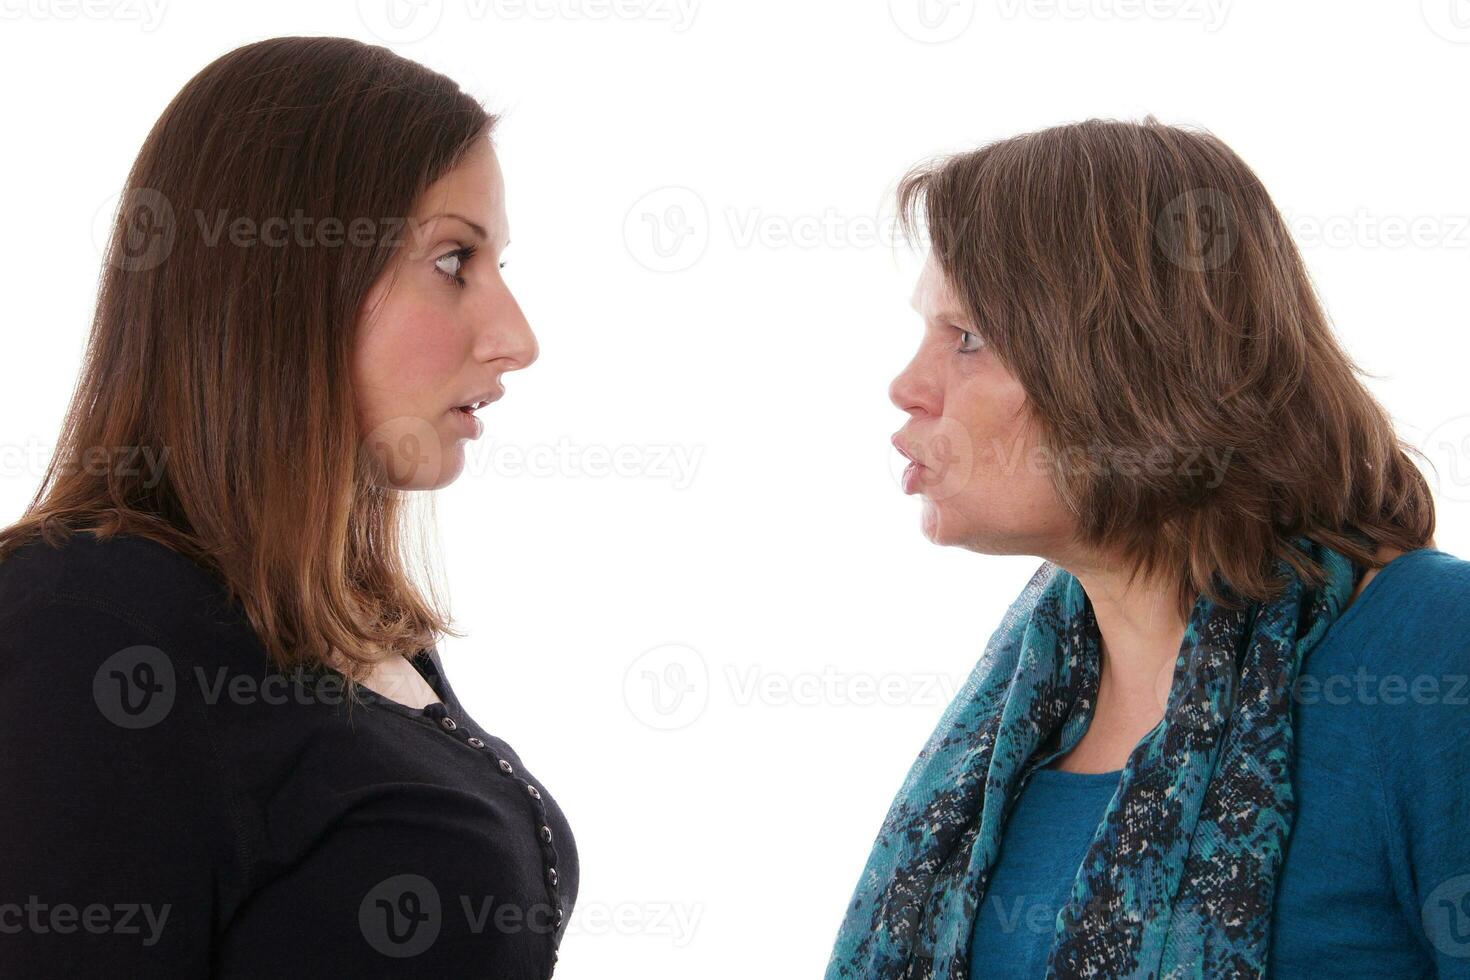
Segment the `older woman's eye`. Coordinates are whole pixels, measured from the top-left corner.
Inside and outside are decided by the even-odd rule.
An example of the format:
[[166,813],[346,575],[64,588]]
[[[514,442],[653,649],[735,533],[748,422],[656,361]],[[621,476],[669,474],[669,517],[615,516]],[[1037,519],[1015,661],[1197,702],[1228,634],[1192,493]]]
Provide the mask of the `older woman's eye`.
[[964,353],[971,353],[979,350],[982,344],[981,339],[977,334],[964,330],[960,330],[961,338],[960,346],[957,348],[957,352]]

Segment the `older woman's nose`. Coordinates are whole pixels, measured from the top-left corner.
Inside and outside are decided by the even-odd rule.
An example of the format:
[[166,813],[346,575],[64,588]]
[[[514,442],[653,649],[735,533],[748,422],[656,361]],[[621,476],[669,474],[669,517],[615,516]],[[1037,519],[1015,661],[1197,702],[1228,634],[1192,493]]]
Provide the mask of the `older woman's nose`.
[[888,393],[890,401],[901,410],[912,415],[921,412],[938,413],[938,407],[935,403],[934,388],[931,380],[927,379],[920,359],[917,355],[890,383]]

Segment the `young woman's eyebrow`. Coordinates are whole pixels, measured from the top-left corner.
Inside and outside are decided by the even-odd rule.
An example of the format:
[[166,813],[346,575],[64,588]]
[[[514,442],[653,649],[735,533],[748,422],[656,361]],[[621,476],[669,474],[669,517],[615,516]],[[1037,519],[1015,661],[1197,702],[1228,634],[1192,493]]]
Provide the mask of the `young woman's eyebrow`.
[[424,225],[441,217],[454,219],[463,223],[473,230],[481,239],[488,239],[489,237],[485,229],[480,225],[456,213],[448,212],[434,215],[425,220]]

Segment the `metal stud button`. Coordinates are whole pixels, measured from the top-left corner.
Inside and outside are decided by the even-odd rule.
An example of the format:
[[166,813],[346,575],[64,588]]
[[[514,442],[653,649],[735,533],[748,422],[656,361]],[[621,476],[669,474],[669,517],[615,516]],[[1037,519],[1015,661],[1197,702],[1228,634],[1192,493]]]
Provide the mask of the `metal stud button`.
[[502,759],[498,761],[499,768],[505,773],[510,775],[514,770],[512,765],[506,760]]
[[542,841],[546,843],[551,843],[552,839],[552,831],[550,827],[543,825],[540,829],[540,836]]
[[530,796],[535,799],[541,799],[541,795],[535,786],[527,783],[527,790]]
[[453,731],[458,727],[457,724],[453,718],[446,716],[441,719],[440,724],[446,730]]
[[468,744],[475,748],[484,748],[485,743],[477,737],[471,736],[466,739]]

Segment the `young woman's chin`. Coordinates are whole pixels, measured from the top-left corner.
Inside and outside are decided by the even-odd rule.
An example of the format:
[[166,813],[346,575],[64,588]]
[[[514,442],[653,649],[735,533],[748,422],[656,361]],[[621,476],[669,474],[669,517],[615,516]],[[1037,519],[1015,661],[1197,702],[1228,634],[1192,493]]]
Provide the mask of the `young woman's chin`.
[[466,445],[482,431],[478,420],[468,426],[458,415],[452,417],[447,413],[433,421],[418,414],[404,414],[376,424],[363,439],[373,463],[378,484],[400,490],[434,490],[451,484],[462,474],[466,459]]

